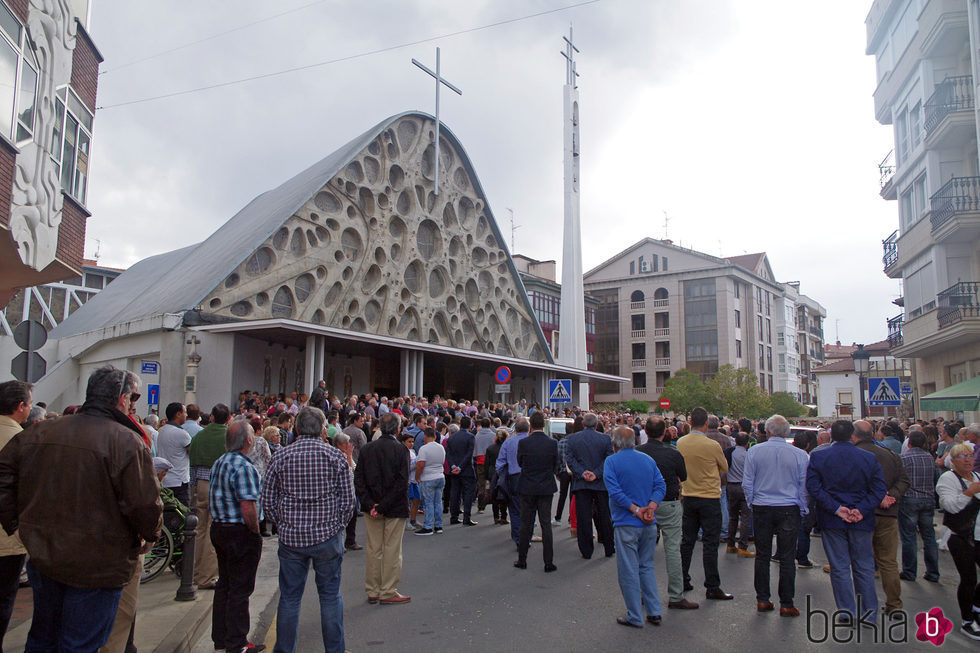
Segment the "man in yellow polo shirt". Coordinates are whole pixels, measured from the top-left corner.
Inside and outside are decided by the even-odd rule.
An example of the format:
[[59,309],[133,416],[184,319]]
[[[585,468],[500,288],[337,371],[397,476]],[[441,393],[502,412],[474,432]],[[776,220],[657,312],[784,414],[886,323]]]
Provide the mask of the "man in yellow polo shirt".
[[699,529],[702,533],[702,547],[706,594],[707,599],[730,600],[734,597],[722,590],[718,568],[718,551],[722,524],[720,476],[728,471],[728,465],[720,445],[715,441],[705,436],[708,414],[704,408],[698,407],[692,410],[690,417],[691,432],[678,440],[676,449],[683,455],[688,478],[683,482],[681,491],[683,508],[681,553],[685,592],[693,590],[689,571]]

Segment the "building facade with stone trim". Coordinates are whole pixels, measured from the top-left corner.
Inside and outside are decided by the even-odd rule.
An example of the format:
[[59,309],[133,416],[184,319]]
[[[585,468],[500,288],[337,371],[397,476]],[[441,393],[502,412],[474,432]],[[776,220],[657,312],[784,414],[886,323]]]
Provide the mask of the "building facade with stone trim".
[[89,1],[49,2],[42,0],[0,0],[0,78],[0,86],[11,88],[11,92],[0,94],[0,308],[20,289],[72,278],[82,273],[86,219],[91,215],[86,207],[93,126],[101,56],[87,30]]
[[440,130],[440,194],[434,193],[434,118],[424,113],[409,112],[386,119],[329,156],[253,200],[202,242],[139,261],[52,331],[47,360],[58,362],[38,386],[38,394],[67,404],[77,401],[89,368],[109,362],[140,373],[143,361],[158,362],[159,376],[143,382],[161,384],[161,402],[194,400],[204,406],[233,400],[244,389],[265,392],[309,391],[322,378],[333,395],[370,392],[496,399],[491,375],[499,364],[512,368],[510,400],[543,401],[550,377],[617,382],[617,377],[557,366],[472,165],[458,138],[443,125]]

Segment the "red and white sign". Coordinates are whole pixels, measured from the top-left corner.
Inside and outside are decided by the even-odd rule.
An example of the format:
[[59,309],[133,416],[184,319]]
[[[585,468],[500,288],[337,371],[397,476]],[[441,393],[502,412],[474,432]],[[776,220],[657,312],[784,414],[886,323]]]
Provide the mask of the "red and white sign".
[[665,410],[670,408],[671,404],[671,401],[667,398],[664,398],[660,399],[659,404],[660,408]]

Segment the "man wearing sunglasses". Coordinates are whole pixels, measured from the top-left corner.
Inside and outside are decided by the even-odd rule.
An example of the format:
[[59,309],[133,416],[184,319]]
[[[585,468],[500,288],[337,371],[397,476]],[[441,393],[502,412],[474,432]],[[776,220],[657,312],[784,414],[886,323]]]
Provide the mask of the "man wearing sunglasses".
[[[115,620],[121,641],[112,650],[122,650],[130,630],[135,602],[134,590],[129,611],[120,604],[124,589],[141,570],[140,557],[159,536],[162,522],[162,506],[149,448],[143,445],[141,430],[126,416],[134,394],[139,392],[139,379],[134,373],[107,366],[97,369],[88,380],[86,400],[77,413],[54,420],[42,420],[15,436],[0,452],[0,522],[7,533],[17,532],[30,557],[27,568],[33,591],[33,618],[25,650],[96,650],[108,641]],[[93,564],[92,551],[98,552],[98,564]]]

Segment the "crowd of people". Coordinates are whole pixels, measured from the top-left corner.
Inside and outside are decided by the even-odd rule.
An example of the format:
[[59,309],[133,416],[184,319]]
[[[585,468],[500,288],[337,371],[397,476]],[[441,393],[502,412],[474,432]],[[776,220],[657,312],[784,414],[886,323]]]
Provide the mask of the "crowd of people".
[[[771,562],[777,562],[779,616],[800,616],[794,601],[796,570],[815,567],[808,557],[813,536],[821,537],[835,602],[849,625],[876,621],[879,610],[875,576],[880,575],[887,614],[902,610],[901,583],[916,581],[921,536],[926,581],[939,582],[939,546],[949,551],[960,578],[956,597],[963,636],[980,641],[980,523],[980,426],[946,422],[840,421],[797,430],[780,414],[763,421],[717,417],[700,408],[672,419],[617,411],[549,411],[536,405],[369,395],[332,398],[322,381],[307,395],[240,395],[236,405],[215,404],[207,414],[194,404],[170,403],[161,415],[135,416],[139,378],[109,365],[91,374],[84,404],[54,417],[32,400],[30,385],[14,381],[0,384],[0,628],[5,633],[24,562],[34,595],[34,615],[26,650],[131,651],[142,557],[160,535],[164,502],[192,507],[199,520],[194,559],[194,584],[214,591],[211,636],[216,651],[261,651],[265,646],[248,642],[250,600],[265,537],[278,536],[279,594],[275,651],[296,651],[300,607],[310,565],[315,573],[325,651],[344,651],[343,601],[339,588],[345,552],[365,550],[365,597],[371,604],[396,605],[412,601],[400,591],[403,535],[439,536],[446,525],[473,526],[489,505],[495,524],[507,525],[516,552],[515,569],[527,570],[531,543],[540,541],[544,573],[556,572],[554,529],[567,523],[582,558],[615,557],[626,613],[616,620],[626,627],[660,626],[664,613],[654,571],[654,549],[662,540],[667,572],[667,609],[697,610],[691,564],[699,540],[705,600],[733,600],[722,587],[717,557],[723,540],[728,553],[753,561],[756,609],[775,612],[770,579]],[[98,546],[105,564],[93,566],[83,552]],[[83,491],[87,510],[63,498]],[[938,540],[933,521],[940,508],[945,532]],[[357,542],[357,520],[363,522],[364,546]]]

